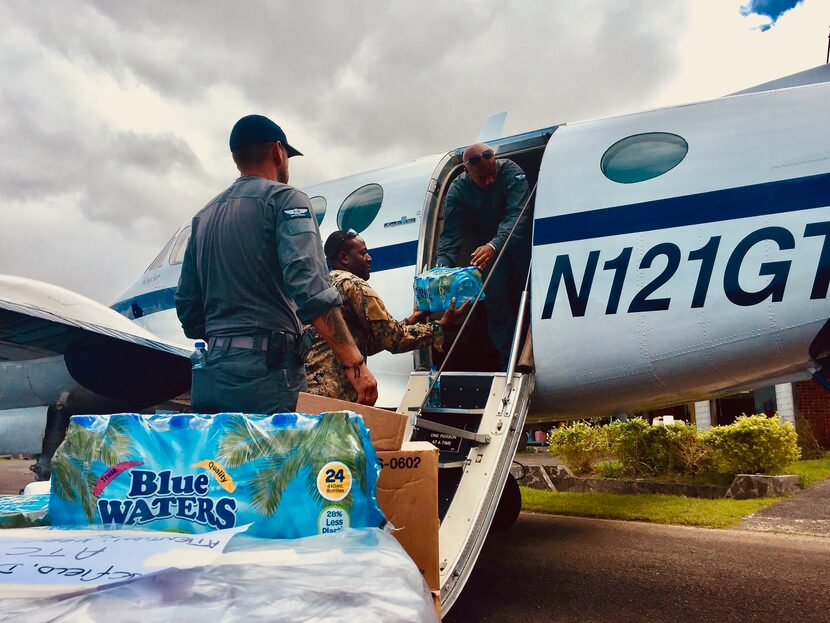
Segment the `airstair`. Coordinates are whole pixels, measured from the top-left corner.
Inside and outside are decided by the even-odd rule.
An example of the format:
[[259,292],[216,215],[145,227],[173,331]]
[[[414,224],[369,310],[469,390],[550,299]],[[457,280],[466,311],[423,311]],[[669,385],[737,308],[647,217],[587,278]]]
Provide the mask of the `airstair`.
[[[413,372],[397,412],[410,416],[405,438],[414,441],[429,441],[439,448],[438,498],[439,521],[439,568],[441,576],[441,601],[446,612],[451,607],[470,575],[492,524],[504,492],[508,505],[511,492],[518,492],[517,485],[510,475],[510,470],[522,433],[534,387],[532,344],[528,318],[529,297],[527,285],[520,304],[507,372],[438,372],[437,378],[431,378],[430,372]],[[513,522],[519,510],[520,496],[514,496]]]
[[[439,449],[438,489],[439,535],[439,563],[442,610],[449,611],[469,578],[494,520],[498,514],[501,527],[509,527],[518,515],[521,501],[517,483],[509,473],[522,435],[534,387],[532,336],[529,314],[530,294],[530,267],[525,277],[524,290],[519,303],[509,359],[505,372],[484,372],[444,371],[481,298],[536,190],[535,183],[501,250],[496,257],[480,292],[476,297],[435,378],[429,371],[413,371],[397,412],[410,416],[405,438],[412,441],[429,441]],[[431,257],[432,249],[422,248],[419,257]],[[426,360],[416,356],[416,364],[424,365]],[[440,193],[427,201],[438,201]],[[422,241],[433,237],[422,235]],[[440,392],[433,392],[440,384]]]
[[441,577],[441,597],[443,609],[449,610],[469,577],[486,538],[510,474],[510,469],[522,432],[534,384],[534,374],[515,372],[509,377],[504,373],[474,373],[450,372],[440,375],[440,407],[420,407],[426,399],[430,383],[429,372],[413,372],[398,412],[417,416],[410,419],[409,439],[430,441],[439,448],[438,500],[440,525],[439,534],[439,565]]

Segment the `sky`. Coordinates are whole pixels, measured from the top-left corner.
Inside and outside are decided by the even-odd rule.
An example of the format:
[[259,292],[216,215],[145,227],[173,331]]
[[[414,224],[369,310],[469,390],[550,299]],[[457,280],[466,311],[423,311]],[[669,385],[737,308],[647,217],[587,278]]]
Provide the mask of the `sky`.
[[290,161],[291,183],[300,187],[470,144],[488,115],[508,110],[505,135],[553,125],[717,97],[824,63],[830,24],[830,0],[493,0],[305,1],[187,2],[149,1],[0,0],[0,75],[0,272],[54,283],[108,304],[135,281],[178,227],[237,177],[226,143],[232,123],[248,113],[266,114],[282,126],[290,142],[306,155]]

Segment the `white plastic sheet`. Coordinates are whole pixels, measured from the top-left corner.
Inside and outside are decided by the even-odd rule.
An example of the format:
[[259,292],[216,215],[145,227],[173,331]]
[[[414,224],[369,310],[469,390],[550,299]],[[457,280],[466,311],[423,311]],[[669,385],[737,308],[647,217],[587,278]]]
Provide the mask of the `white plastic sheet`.
[[262,622],[320,623],[339,622],[433,622],[438,621],[431,596],[416,566],[391,535],[378,529],[367,528],[290,540],[266,540],[237,535],[217,562],[205,567],[184,570],[174,569],[111,586],[79,592],[69,596],[22,599],[9,598],[0,600],[0,621],[87,623],[178,622],[218,623],[231,622],[257,623]]

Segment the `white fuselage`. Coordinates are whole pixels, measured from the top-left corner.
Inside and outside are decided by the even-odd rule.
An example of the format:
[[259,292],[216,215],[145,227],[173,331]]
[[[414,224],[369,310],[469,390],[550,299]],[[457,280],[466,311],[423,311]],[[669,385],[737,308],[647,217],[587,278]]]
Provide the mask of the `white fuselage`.
[[[531,292],[531,324],[536,375],[533,411],[546,417],[579,417],[679,403],[776,382],[806,378],[810,367],[821,367],[814,353],[830,349],[815,339],[828,319],[827,295],[830,270],[830,125],[826,111],[830,82],[744,95],[613,118],[557,126],[495,141],[499,156],[517,160],[536,181]],[[305,188],[319,220],[323,240],[335,229],[356,227],[373,257],[371,283],[395,318],[408,316],[413,304],[412,279],[433,260],[447,186],[461,172],[459,149]],[[183,357],[193,345],[182,333],[174,308],[174,296],[190,225],[184,224],[137,283],[120,295],[110,310],[49,285],[6,277],[0,286],[0,308],[30,314],[162,351],[169,357]],[[94,394],[46,350],[40,356],[36,340],[24,349],[10,343],[14,361],[0,366],[0,408],[9,409],[55,404],[60,393],[83,394],[87,406]],[[379,381],[381,406],[397,407],[418,355],[380,353],[368,362]],[[94,358],[76,354],[74,365],[95,381]],[[55,384],[36,381],[37,371],[48,369]]]
[[[812,297],[816,275],[825,270],[823,223],[830,221],[827,177],[830,173],[830,129],[825,111],[830,85],[824,84],[740,96],[554,128],[541,159],[535,205],[532,283],[532,332],[537,376],[533,410],[555,416],[578,416],[680,402],[781,380],[806,378],[810,362],[809,345],[828,318],[827,287]],[[348,195],[370,183],[380,185],[384,196],[379,210],[361,232],[373,257],[371,283],[397,318],[410,314],[416,259],[432,233],[434,195],[446,187],[446,153],[305,188],[309,196],[326,199],[321,222],[321,237],[354,221],[340,207]],[[657,133],[681,137],[689,147],[681,161],[667,172],[639,183],[620,183],[607,178],[599,165],[608,148],[626,137]],[[165,260],[119,299],[122,311],[133,301],[167,298],[167,308],[144,315],[137,321],[155,334],[186,344],[170,303],[180,267]],[[413,366],[412,356],[383,353],[369,359],[381,387],[380,405],[396,406]],[[510,153],[513,143],[503,138],[499,153]]]

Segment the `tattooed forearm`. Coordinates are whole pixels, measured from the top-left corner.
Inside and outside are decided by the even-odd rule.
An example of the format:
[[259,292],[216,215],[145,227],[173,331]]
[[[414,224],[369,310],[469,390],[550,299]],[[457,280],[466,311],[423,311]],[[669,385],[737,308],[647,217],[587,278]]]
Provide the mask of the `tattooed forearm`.
[[312,321],[312,323],[324,339],[331,343],[344,344],[354,344],[353,339],[343,318],[340,308],[334,307],[324,312]]
[[312,319],[311,323],[323,339],[325,339],[339,361],[345,365],[352,365],[363,358],[343,318],[340,308],[332,308]]

